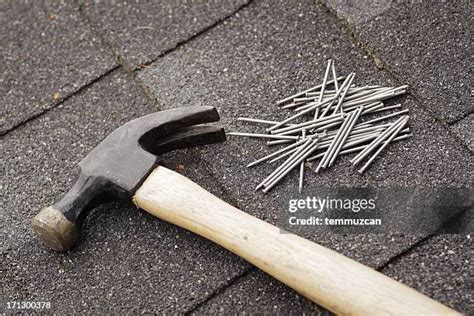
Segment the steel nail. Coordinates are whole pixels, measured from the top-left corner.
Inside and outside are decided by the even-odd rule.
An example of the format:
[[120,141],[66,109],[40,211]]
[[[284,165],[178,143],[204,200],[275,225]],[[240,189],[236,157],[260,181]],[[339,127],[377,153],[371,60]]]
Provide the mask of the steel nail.
[[[327,65],[325,73],[323,80],[323,83],[320,92],[318,103],[321,103],[323,98],[327,82],[332,63],[332,61],[330,58],[327,63]],[[316,120],[319,114],[320,107],[319,109],[319,107],[315,109],[314,119]]]
[[364,89],[366,90],[362,90],[354,94],[350,94],[350,90],[348,94],[349,96],[346,97],[344,101],[343,106],[350,101],[355,101],[364,98],[362,97],[367,97],[371,95],[376,93],[376,90],[370,89]]
[[251,133],[231,132],[230,132],[226,135],[239,136],[251,137],[260,138],[269,138],[273,139],[292,140],[298,140],[299,136],[277,135],[263,134]]
[[338,91],[338,84],[337,80],[334,80],[337,78],[336,73],[335,66],[335,62],[333,61],[331,66],[332,70],[332,73],[334,81],[334,86],[336,91]]
[[[269,163],[273,163],[286,157],[293,153],[293,152],[297,150],[297,148],[295,148],[290,150],[285,153],[283,153],[279,156],[278,156],[273,159],[269,161]],[[312,139],[319,139],[320,142],[320,136],[316,134],[312,134],[314,135],[307,136],[307,138]]]
[[402,95],[406,93],[406,91],[402,90],[401,91],[397,90],[391,90],[389,91],[384,91],[380,93],[374,94],[376,95],[371,95],[366,98],[355,100],[348,102],[347,103],[348,107],[350,105],[359,105],[366,102],[371,101],[369,102],[380,101],[387,99],[397,96]]
[[355,111],[350,123],[341,137],[341,139],[338,144],[331,157],[328,166],[331,167],[337,157],[343,146],[346,142],[354,127],[361,114],[364,109],[363,105],[357,110]]
[[293,161],[295,157],[297,157],[299,153],[300,153],[311,144],[312,140],[308,139],[305,143],[298,148],[297,149],[284,163],[277,168],[258,185],[255,190],[257,190],[268,182],[272,180],[277,173],[281,170],[287,165]]
[[332,150],[332,148],[335,144],[340,136],[343,130],[347,124],[349,120],[346,118],[341,126],[338,131],[336,135],[332,141],[325,154],[317,167],[315,172],[318,173],[320,170],[324,165],[329,155]]
[[306,140],[303,139],[295,143],[285,147],[268,155],[261,158],[247,165],[247,167],[251,167],[256,165],[278,155],[287,151],[298,146],[299,145],[303,144]]
[[[341,96],[333,113],[334,114],[335,114],[340,111],[342,111],[342,110],[341,106],[348,91],[348,87],[345,88]],[[355,73],[353,73],[348,84],[348,86],[350,86],[355,77]]]
[[[348,141],[343,147],[343,149],[346,149],[354,146],[360,144],[367,142],[377,137],[377,135],[370,135],[356,139],[348,140]],[[322,143],[321,142],[320,149],[327,148],[329,147],[328,144],[322,145]],[[307,159],[309,160],[307,161],[312,161],[319,157],[311,157]],[[326,153],[325,152],[321,154],[323,155],[322,156]]]
[[372,113],[376,110],[384,106],[383,102],[373,102],[375,103],[371,103],[366,106],[364,106],[364,111],[362,112],[362,116],[363,115],[367,114]]
[[331,98],[327,100],[322,102],[323,103],[318,103],[312,106],[307,109],[296,114],[284,120],[278,124],[276,124],[265,130],[268,132],[269,132],[288,123],[290,121],[302,116],[307,113],[327,103],[331,102]]
[[[300,169],[299,186],[299,193],[301,193],[303,188],[304,174],[304,160],[303,160],[300,165]],[[303,140],[306,139],[306,132],[305,128],[302,132],[302,138]]]
[[398,108],[401,108],[401,104],[398,104],[394,105],[381,108],[378,109],[371,112],[371,113],[375,113],[383,111],[390,110]]
[[377,118],[367,121],[363,122],[372,124],[376,122],[382,121],[389,118],[403,114],[408,113],[409,113],[409,110],[407,109],[401,111],[393,113]]
[[303,123],[294,124],[290,126],[283,127],[269,131],[273,134],[276,134],[303,127],[311,125],[315,123],[322,122],[333,119],[333,118],[338,117],[337,115],[333,115],[327,117],[309,121],[301,122]]
[[277,135],[290,135],[295,133],[299,133],[301,130],[306,129],[311,130],[317,127],[324,126],[334,122],[341,121],[342,121],[342,119],[339,115],[339,117],[331,117],[327,120],[324,118],[320,120],[306,122],[301,126],[282,129],[277,133],[274,134]]
[[333,141],[331,148],[322,166],[323,168],[327,168],[331,159],[334,154],[336,149],[338,148],[340,143],[345,141],[345,136],[347,132],[347,130],[350,126],[352,124],[356,111],[354,111],[349,113],[345,121],[345,124],[340,128],[341,132],[337,134]]
[[352,162],[350,163],[357,164],[366,156],[377,146],[389,136],[395,128],[397,128],[398,124],[404,120],[408,120],[408,116],[402,116],[388,128],[375,139],[374,138],[373,142],[366,146],[366,148],[350,161]]
[[386,146],[395,138],[408,122],[408,119],[407,119],[399,123],[398,127],[394,130],[390,136],[382,145],[372,156],[366,163],[363,167],[358,170],[358,171],[361,175]]
[[297,150],[297,148],[293,148],[295,149],[292,149],[287,152],[280,155],[269,161],[269,163],[273,163],[277,161],[282,159],[283,158],[288,156],[293,153]]
[[343,92],[345,88],[348,84],[350,80],[353,75],[353,73],[351,73],[351,74],[347,76],[340,88],[336,94],[334,98],[332,98],[331,102],[327,105],[321,116],[322,117],[326,116],[329,110],[334,103],[339,97],[342,92]]
[[281,170],[281,171],[277,177],[272,180],[272,182],[266,184],[264,190],[262,191],[266,193],[270,190],[285,176],[295,167],[302,161],[310,155],[313,151],[317,149],[318,145],[317,141],[312,141],[312,144],[301,153],[300,153],[296,159],[283,170]]
[[[352,153],[360,151],[364,149],[365,147],[366,146],[362,146],[350,148],[352,146],[347,146],[351,144],[349,143],[348,143],[342,148],[346,148],[347,147],[349,149],[345,149],[340,152],[339,155],[343,155]],[[392,142],[393,142],[406,139],[411,137],[414,135],[410,134],[404,134],[393,139]],[[315,160],[322,157],[324,154],[325,153],[321,153],[306,159],[309,162]]]
[[294,140],[273,140],[271,141],[266,141],[267,145],[271,146],[275,145],[291,143]]
[[[283,99],[277,101],[276,104],[279,105],[280,105],[289,101],[296,97],[298,97],[305,94],[305,93],[314,91],[321,88],[322,84],[321,84],[319,85],[318,85],[303,91],[290,96]],[[343,75],[342,77],[337,77],[337,81],[344,79]],[[334,80],[332,80],[327,83],[329,84],[334,82]]]
[[[241,121],[254,123],[258,123],[272,125],[279,123],[278,121],[265,120],[261,119],[249,118],[244,117],[240,117],[236,119],[239,121]],[[291,125],[293,124],[289,124],[287,125]]]

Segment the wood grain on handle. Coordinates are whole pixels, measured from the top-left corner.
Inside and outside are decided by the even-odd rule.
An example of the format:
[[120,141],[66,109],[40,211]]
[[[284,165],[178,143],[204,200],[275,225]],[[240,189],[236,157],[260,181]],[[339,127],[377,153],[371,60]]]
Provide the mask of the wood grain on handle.
[[153,171],[134,196],[134,204],[153,215],[204,237],[240,256],[316,303],[337,314],[346,315],[461,315],[455,311],[400,283],[374,270],[318,244],[292,234],[282,234],[280,229],[245,213],[219,199],[182,175],[160,166]]

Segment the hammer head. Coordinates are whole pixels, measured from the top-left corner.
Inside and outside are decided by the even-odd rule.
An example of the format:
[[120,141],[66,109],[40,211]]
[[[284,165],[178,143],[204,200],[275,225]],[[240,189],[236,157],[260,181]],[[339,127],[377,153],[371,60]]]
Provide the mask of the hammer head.
[[55,250],[62,251],[69,249],[76,241],[81,223],[90,209],[104,202],[115,200],[125,200],[130,201],[134,193],[158,163],[159,156],[172,150],[224,141],[226,136],[223,128],[195,124],[214,122],[219,120],[219,115],[214,107],[186,107],[176,109],[157,112],[131,121],[118,128],[110,134],[79,163],[79,175],[75,184],[62,199],[53,205],[42,209],[33,219],[32,224],[33,228],[47,246]]

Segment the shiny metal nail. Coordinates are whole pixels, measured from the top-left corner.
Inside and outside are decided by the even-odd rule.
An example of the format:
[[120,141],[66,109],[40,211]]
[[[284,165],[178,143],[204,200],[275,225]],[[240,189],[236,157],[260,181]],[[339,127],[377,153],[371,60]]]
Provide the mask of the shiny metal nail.
[[[277,101],[276,104],[279,105],[280,105],[292,100],[294,98],[304,95],[305,93],[314,91],[320,89],[322,86],[322,84],[315,86],[306,90],[300,92],[285,98]],[[338,76],[337,81],[343,80],[345,78],[343,77],[339,77]],[[327,83],[329,84],[334,82],[334,80],[332,80]]]
[[345,131],[341,137],[341,140],[340,140],[329,161],[328,167],[331,167],[338,155],[342,148],[352,131],[356,123],[364,109],[363,105],[357,110],[355,111],[353,116]]
[[[279,123],[278,121],[265,120],[261,119],[249,118],[244,117],[240,117],[236,119],[239,121],[241,121],[253,123],[258,123],[272,125]],[[290,123],[289,125],[291,125]]]
[[323,103],[318,103],[312,106],[307,109],[296,114],[284,120],[279,123],[274,125],[269,128],[266,129],[267,132],[271,132],[271,131],[280,127],[297,118],[302,116],[307,113],[308,113],[325,104],[331,102],[331,101],[329,98],[328,100],[321,102]]
[[297,149],[286,161],[277,168],[268,176],[257,186],[255,190],[257,190],[262,187],[267,183],[273,180],[278,175],[280,171],[290,164],[297,158],[299,154],[305,150],[308,146],[310,146],[313,141],[314,140],[308,139],[305,143],[298,148]]
[[408,113],[409,113],[409,110],[407,109],[401,111],[393,113],[377,118],[367,121],[363,122],[372,124],[376,122],[382,121],[389,118],[403,114]]
[[[320,92],[320,94],[318,99],[318,103],[321,103],[323,99],[324,94],[327,82],[327,81],[332,64],[332,60],[330,58],[327,63],[327,65],[324,77],[323,79],[323,83]],[[317,119],[319,114],[320,109],[318,106],[315,111],[314,117],[315,121]]]
[[354,74],[355,73],[351,73],[351,74],[347,76],[343,83],[341,87],[336,94],[328,104],[323,111],[320,117],[322,117],[326,116],[328,112],[331,107],[338,99],[340,95],[344,90],[347,85],[349,84],[350,80]]
[[364,165],[363,167],[358,170],[358,172],[362,174],[386,146],[395,138],[408,122],[408,117],[407,119],[402,121],[398,126],[392,133],[390,136],[382,145],[372,156]]
[[[331,143],[322,159],[316,169],[315,171],[317,174],[324,165],[325,165],[329,155],[332,151],[332,149],[335,145],[340,137],[344,129],[349,122],[349,120],[346,116],[346,118],[341,126],[338,131]],[[350,115],[347,116],[350,117]]]
[[304,151],[300,153],[298,157],[297,157],[289,164],[283,169],[280,172],[272,181],[264,185],[265,187],[266,188],[262,190],[266,193],[270,190],[285,176],[302,161],[310,155],[316,150],[318,146],[318,142],[316,141],[312,141],[311,145],[307,147]]
[[[300,169],[299,184],[299,193],[301,193],[303,188],[304,174],[304,160],[303,160],[300,165]],[[303,140],[306,139],[306,132],[305,128],[302,132],[302,138]]]
[[396,129],[398,126],[402,121],[408,120],[408,116],[402,116],[388,128],[375,139],[368,145],[367,145],[365,149],[356,156],[351,161],[354,165],[357,164],[372,151],[392,133],[394,129]]
[[[340,111],[342,111],[342,104],[346,95],[347,95],[348,89],[348,87],[342,92],[342,93],[338,102],[335,109],[334,110],[333,114],[335,114]],[[349,87],[351,84],[355,77],[355,73],[353,73],[349,82],[348,85]]]
[[252,162],[253,163],[248,164],[247,167],[251,167],[263,162],[280,154],[288,151],[304,143],[307,140],[301,140],[297,142],[272,153],[261,158]]
[[238,136],[252,137],[259,138],[282,139],[280,140],[298,140],[299,137],[297,136],[280,135],[262,134],[252,133],[232,132],[228,132],[227,135]]
[[335,62],[333,61],[331,65],[333,78],[334,80],[334,86],[336,91],[340,90],[339,89],[338,87],[338,83],[336,79],[337,78],[336,73],[335,66]]

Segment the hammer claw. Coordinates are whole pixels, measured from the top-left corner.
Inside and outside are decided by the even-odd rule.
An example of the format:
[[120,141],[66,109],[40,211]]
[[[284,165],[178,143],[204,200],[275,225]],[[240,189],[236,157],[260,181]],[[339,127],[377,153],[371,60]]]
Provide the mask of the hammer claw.
[[153,142],[143,143],[142,146],[148,151],[156,155],[161,155],[173,150],[210,144],[225,141],[226,139],[224,129],[220,127],[203,125],[190,126],[192,127],[183,128],[175,132],[160,138]]

